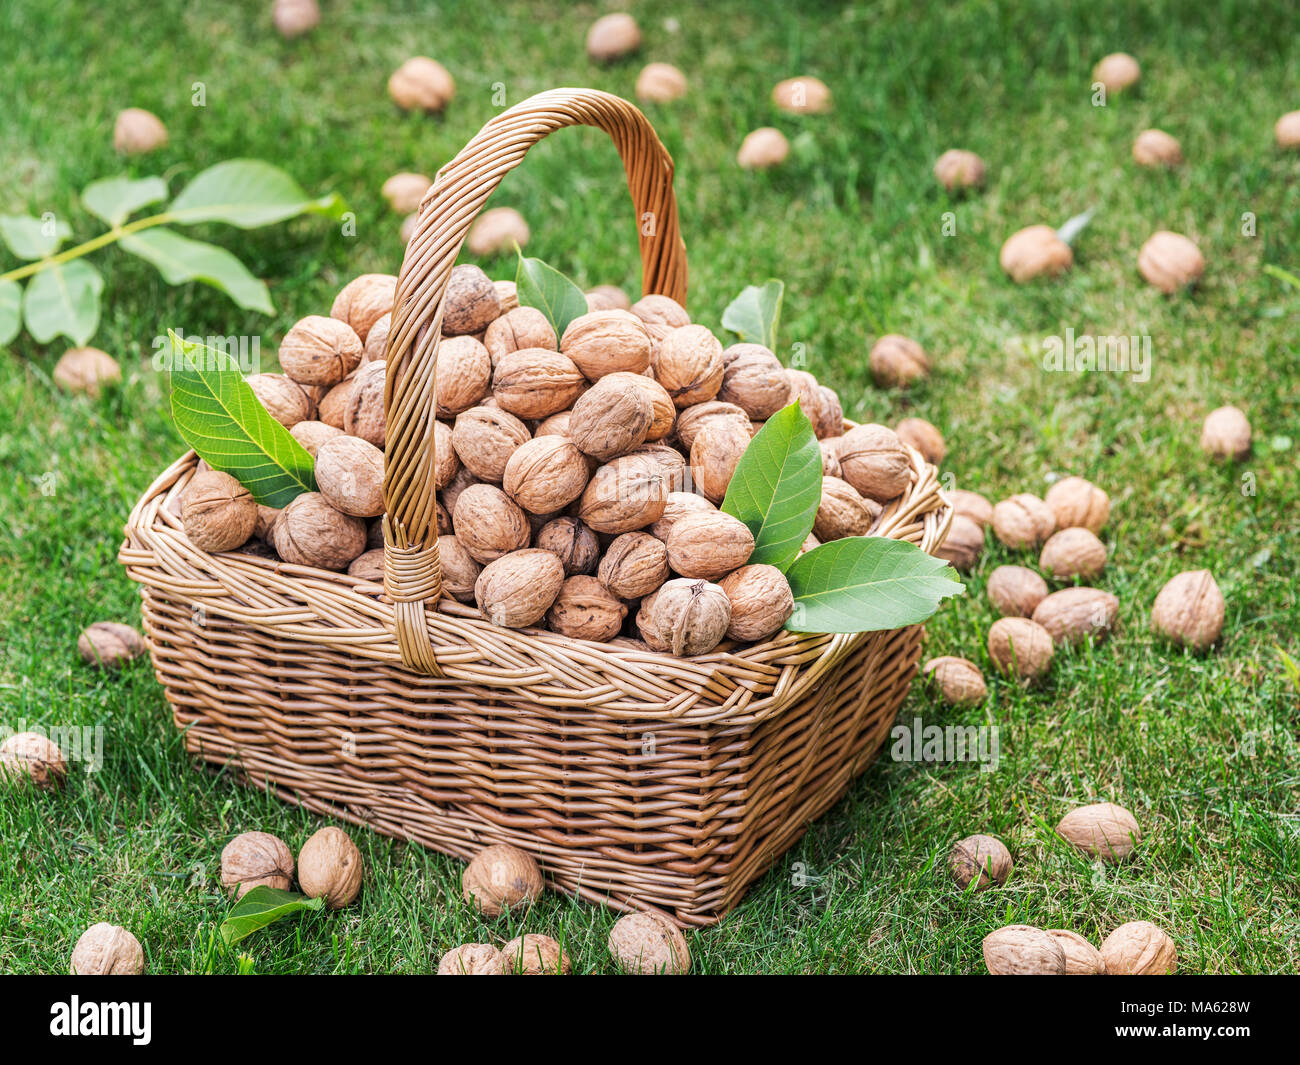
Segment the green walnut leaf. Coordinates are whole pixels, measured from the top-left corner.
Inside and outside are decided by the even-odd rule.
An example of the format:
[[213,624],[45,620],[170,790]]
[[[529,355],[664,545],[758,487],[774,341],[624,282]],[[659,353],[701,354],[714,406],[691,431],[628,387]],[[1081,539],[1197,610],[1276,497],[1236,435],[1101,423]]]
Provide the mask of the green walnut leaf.
[[95,182],[85,188],[82,194],[82,205],[91,213],[113,227],[120,226],[131,214],[145,206],[166,200],[169,191],[166,182],[160,177],[133,179],[124,175]]
[[748,445],[733,474],[721,509],[744,522],[755,537],[755,548],[748,561],[772,565],[784,571],[792,563],[811,530],[821,500],[822,455],[810,422],[795,402],[770,417]]
[[168,220],[186,225],[215,221],[223,222],[246,229],[264,226],[306,213],[326,214],[337,217],[345,208],[337,193],[312,200],[287,172],[260,160],[238,159],[216,164],[198,174],[173,202],[166,213]]
[[39,260],[51,255],[70,234],[70,228],[65,222],[58,220],[48,221],[25,215],[0,215],[0,238],[18,258],[25,260]]
[[237,478],[259,504],[281,509],[301,493],[316,490],[313,457],[267,412],[241,374],[236,361],[227,353],[200,343],[190,343],[171,331],[171,405],[173,420],[183,439],[210,465]]
[[567,326],[576,318],[589,312],[586,297],[580,288],[564,275],[539,259],[523,257],[519,252],[516,282],[518,299],[521,304],[539,309],[552,325],[558,338],[562,337]]
[[772,351],[776,350],[776,339],[784,290],[783,281],[770,278],[763,286],[747,286],[723,312],[722,321],[723,326],[739,336],[742,341],[760,344]]
[[275,312],[265,283],[253,276],[235,256],[219,246],[190,239],[166,228],[158,227],[123,236],[120,243],[123,249],[152,263],[170,285],[199,280],[226,293],[239,306],[269,315]]
[[260,885],[250,890],[234,904],[221,923],[219,930],[222,939],[227,947],[234,945],[253,933],[289,916],[296,916],[306,912],[318,912],[324,907],[324,898],[310,898],[297,893]]
[[59,334],[67,336],[76,344],[85,344],[96,330],[99,318],[99,298],[105,283],[98,271],[83,260],[78,259],[65,263],[52,265],[33,276],[24,294],[24,315],[29,333],[39,344],[47,343]]
[[21,329],[22,321],[22,289],[18,282],[0,279],[0,345],[6,345],[16,337]]
[[909,543],[878,537],[849,537],[821,545],[796,560],[786,574],[795,597],[795,611],[785,627],[792,632],[843,633],[889,630],[920,623],[932,616],[943,598],[964,594],[965,588],[949,565]]

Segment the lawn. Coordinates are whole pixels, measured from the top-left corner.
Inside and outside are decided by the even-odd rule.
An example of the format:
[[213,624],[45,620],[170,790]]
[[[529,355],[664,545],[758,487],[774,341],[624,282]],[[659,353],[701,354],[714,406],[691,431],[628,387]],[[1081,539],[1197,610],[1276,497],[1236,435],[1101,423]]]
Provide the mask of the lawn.
[[[339,914],[279,926],[228,952],[215,933],[226,906],[217,881],[220,849],[234,833],[262,828],[298,847],[321,821],[192,764],[146,660],[111,675],[82,666],[76,635],[95,620],[138,621],[138,591],[115,561],[125,515],[155,475],[185,449],[169,421],[165,382],[148,358],[158,334],[260,335],[267,359],[295,319],[324,311],[349,277],[400,266],[399,222],[378,191],[396,170],[436,171],[500,108],[553,85],[590,85],[630,97],[643,61],[675,62],[691,79],[686,99],[646,110],[674,158],[694,318],[720,331],[721,310],[746,283],[784,279],[783,358],[797,349],[858,421],[926,417],[946,434],[950,481],[997,499],[1079,473],[1110,492],[1109,565],[1098,584],[1120,597],[1120,631],[1108,642],[1059,654],[1049,682],[1032,692],[993,679],[983,639],[995,616],[982,589],[989,571],[1020,556],[991,541],[962,599],[948,601],[928,626],[926,653],[971,656],[991,677],[987,703],[957,712],[916,684],[899,721],[998,726],[998,769],[880,759],[717,929],[688,934],[698,972],[983,972],[980,938],[1006,922],[1075,930],[1095,942],[1125,920],[1152,919],[1175,939],[1183,972],[1289,972],[1300,961],[1300,775],[1297,757],[1299,639],[1300,290],[1265,267],[1300,268],[1300,156],[1274,147],[1272,123],[1300,103],[1291,3],[1069,3],[847,4],[629,3],[645,35],[641,57],[604,69],[586,59],[582,40],[599,4],[323,2],[324,24],[304,40],[282,42],[263,2],[97,4],[12,0],[0,8],[0,213],[56,213],[83,240],[100,230],[77,199],[89,182],[124,171],[167,176],[175,192],[190,174],[231,156],[274,161],[314,194],[337,190],[355,213],[355,235],[312,217],[245,234],[222,226],[195,234],[231,248],[271,287],[275,316],[242,311],[209,287],[168,288],[151,267],[113,248],[94,257],[108,280],[96,343],[122,362],[124,386],[94,402],[60,393],[49,376],[65,345],[18,340],[0,355],[0,724],[102,725],[104,765],[53,796],[9,790],[0,799],[0,972],[63,972],[78,934],[99,919],[133,929],[154,972],[429,972],[447,947],[538,930],[565,940],[579,973],[612,969],[603,944],[614,914],[552,894],[525,916],[484,923],[459,902],[460,862],[382,837],[354,832],[368,867],[360,902]],[[638,286],[635,228],[616,155],[601,133],[567,130],[534,150],[492,201],[517,207],[532,225],[530,250],[586,285]],[[1147,620],[1156,591],[1177,571],[1210,568],[1229,603],[1222,641],[1196,657],[1154,641]],[[1017,287],[997,269],[1001,241],[1029,223],[1055,224],[1096,207],[1065,279]],[[1132,809],[1146,836],[1131,862],[1095,867],[1052,833],[1070,806],[1104,799]],[[1044,372],[1042,339],[1066,332],[1151,337],[1151,376]],[[1141,282],[1136,250],[1157,229],[1175,229],[1199,243],[1209,267],[1195,292],[1168,298]],[[438,57],[458,80],[457,96],[442,118],[397,113],[383,91],[388,74],[409,54]],[[1015,874],[1002,890],[963,897],[944,871],[951,842],[974,831],[1000,835],[1015,856]],[[912,335],[930,352],[934,375],[905,394],[875,389],[865,363],[873,338],[888,331]],[[1244,407],[1256,431],[1253,457],[1237,465],[1211,461],[1197,446],[1203,415],[1226,402]],[[160,114],[172,137],[163,151],[125,164],[112,151],[113,117],[132,104]],[[983,194],[950,199],[929,175],[934,158],[954,145],[980,152],[991,169]],[[833,115],[789,118],[768,101],[774,82],[802,72],[822,76],[836,95]],[[1116,49],[1135,53],[1145,72],[1139,91],[1093,106],[1091,65]],[[734,155],[745,132],[780,125],[793,144],[788,164],[767,174],[739,171]],[[1173,174],[1139,169],[1128,154],[1135,133],[1155,125],[1178,136],[1188,163]],[[503,257],[482,263],[494,278],[514,276]]]

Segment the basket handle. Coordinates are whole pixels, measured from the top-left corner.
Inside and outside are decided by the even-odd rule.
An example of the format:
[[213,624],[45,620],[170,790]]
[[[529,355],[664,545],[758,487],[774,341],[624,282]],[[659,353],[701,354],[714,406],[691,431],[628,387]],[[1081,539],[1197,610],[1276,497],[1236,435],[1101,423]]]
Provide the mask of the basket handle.
[[[666,294],[684,305],[686,290],[686,255],[679,229],[671,158],[646,118],[633,104],[603,91],[563,87],[535,95],[490,120],[454,159],[441,168],[419,207],[415,232],[407,247],[398,282],[386,355],[386,455],[384,487],[385,592],[394,605],[394,631],[404,665],[419,672],[440,676],[425,622],[425,603],[436,606],[442,587],[437,545],[435,473],[435,368],[447,282],[470,226],[504,176],[521,162],[528,149],[557,129],[585,124],[604,130],[614,142],[623,161],[638,223],[643,270],[643,293]],[[420,335],[423,323],[433,324]]]

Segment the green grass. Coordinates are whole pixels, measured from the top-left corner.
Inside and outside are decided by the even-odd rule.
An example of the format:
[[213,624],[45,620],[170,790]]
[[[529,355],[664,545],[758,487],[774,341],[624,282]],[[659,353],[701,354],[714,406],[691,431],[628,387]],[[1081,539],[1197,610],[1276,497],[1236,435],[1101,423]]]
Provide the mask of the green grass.
[[[161,115],[171,146],[128,167],[135,174],[164,173],[173,185],[224,157],[259,157],[284,165],[311,192],[340,191],[356,212],[356,237],[315,218],[247,234],[212,228],[273,290],[274,320],[239,311],[209,288],[168,289],[152,269],[114,249],[94,260],[106,272],[105,314],[95,342],[121,361],[124,388],[94,403],[59,394],[49,374],[63,347],[20,341],[0,354],[0,723],[103,725],[105,765],[55,796],[7,791],[0,800],[0,972],[64,971],[73,942],[85,926],[105,918],[133,929],[154,972],[233,971],[242,964],[218,945],[220,847],[236,832],[275,831],[296,849],[321,821],[196,767],[187,757],[146,661],[115,676],[80,664],[74,642],[84,625],[103,619],[137,620],[138,594],[115,561],[123,520],[149,481],[180,452],[150,342],[170,326],[191,334],[261,334],[267,354],[297,317],[322,312],[347,278],[400,264],[399,221],[378,196],[387,175],[404,168],[434,172],[494,113],[493,86],[502,82],[512,104],[535,90],[587,84],[630,96],[641,60],[676,62],[691,79],[690,95],[648,110],[675,162],[694,314],[716,328],[727,301],[746,283],[782,277],[787,285],[782,354],[799,344],[812,370],[840,390],[850,417],[894,421],[916,413],[948,436],[946,473],[996,499],[1016,491],[1043,492],[1052,477],[1077,472],[1111,492],[1110,564],[1100,583],[1121,598],[1121,631],[1105,645],[1061,654],[1048,684],[1031,693],[994,681],[986,705],[954,712],[917,686],[900,715],[1000,727],[1000,768],[878,761],[717,929],[690,935],[699,972],[983,972],[979,941],[1008,922],[1072,928],[1095,942],[1124,920],[1151,919],[1173,935],[1185,972],[1293,972],[1299,943],[1298,693],[1278,649],[1298,658],[1297,292],[1262,269],[1297,270],[1300,164],[1272,142],[1273,122],[1300,104],[1292,10],[1287,2],[937,4],[631,4],[646,37],[640,60],[603,69],[581,49],[586,26],[603,6],[324,3],[324,25],[306,40],[283,43],[269,29],[269,3],[91,5],[13,0],[0,11],[0,212],[55,211],[83,240],[99,228],[78,206],[78,190],[124,165],[111,153],[115,112],[126,105]],[[364,832],[355,833],[368,867],[361,901],[345,912],[277,927],[244,943],[256,972],[429,972],[447,947],[465,940],[503,940],[519,927],[565,938],[579,971],[608,971],[603,942],[613,914],[547,896],[526,918],[481,923],[458,902],[459,862]],[[618,161],[595,131],[565,131],[533,151],[495,201],[517,206],[530,221],[537,254],[583,283],[637,284],[637,244]],[[1194,658],[1155,643],[1146,619],[1158,587],[1179,569],[1213,569],[1229,602],[1220,646]],[[1015,287],[996,268],[999,243],[1015,228],[1097,207],[1072,273],[1059,283]],[[1113,374],[1047,374],[1039,367],[1042,337],[1074,332],[1150,335],[1155,366],[1148,383]],[[1135,811],[1147,838],[1123,867],[1095,868],[1054,837],[1052,826],[1070,806],[1111,798]],[[967,654],[987,668],[984,576],[1014,557],[993,545],[970,580],[928,627],[926,654]],[[1209,262],[1204,282],[1192,296],[1165,298],[1140,282],[1137,249],[1160,227],[1195,238]],[[429,53],[445,62],[459,82],[446,117],[400,116],[383,93],[387,74],[408,54]],[[964,898],[950,886],[943,863],[953,839],[980,830],[1000,834],[1016,857],[1009,885]],[[934,375],[906,396],[871,387],[865,353],[881,331],[915,335],[932,355]],[[1257,433],[1255,455],[1239,467],[1209,462],[1198,450],[1205,412],[1228,401],[1248,410]],[[928,173],[947,146],[965,146],[989,161],[992,183],[983,195],[949,201]],[[836,112],[816,119],[777,116],[767,100],[782,77],[810,72],[834,88]],[[1123,49],[1144,66],[1141,90],[1099,109],[1090,105],[1089,69],[1103,53]],[[795,150],[788,165],[770,174],[742,174],[733,164],[744,132],[780,125]],[[1128,147],[1137,130],[1156,124],[1181,138],[1188,164],[1176,174],[1138,171]],[[506,260],[485,263],[493,276],[510,276]],[[1241,232],[1244,212],[1257,218],[1256,236]],[[941,232],[945,211],[955,213],[956,235]]]

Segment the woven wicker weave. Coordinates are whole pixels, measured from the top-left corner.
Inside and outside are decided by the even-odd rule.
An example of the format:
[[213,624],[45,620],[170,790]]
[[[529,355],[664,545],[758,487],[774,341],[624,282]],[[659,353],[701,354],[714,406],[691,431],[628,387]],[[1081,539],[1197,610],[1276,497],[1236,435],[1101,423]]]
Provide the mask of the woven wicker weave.
[[[540,94],[495,118],[441,171],[425,199],[401,273],[388,345],[385,586],[241,552],[209,555],[187,541],[178,518],[180,497],[198,465],[191,452],[157,478],[132,511],[120,559],[142,588],[144,624],[156,670],[190,750],[301,806],[466,858],[491,842],[510,842],[535,854],[552,886],[619,908],[658,908],[685,925],[713,923],[834,802],[877,754],[916,668],[920,629],[853,635],[782,634],[769,642],[682,660],[629,646],[584,643],[542,631],[497,629],[463,604],[437,599],[440,585],[434,530],[433,373],[445,285],[467,229],[491,192],[533,143],[561,127],[585,123],[607,131],[623,157],[640,225],[645,289],[685,301],[685,251],[678,233],[671,160],[640,111],[617,96],[568,88]],[[908,540],[931,552],[941,543],[951,517],[932,468],[914,451],[912,485],[882,514],[874,534]]]

